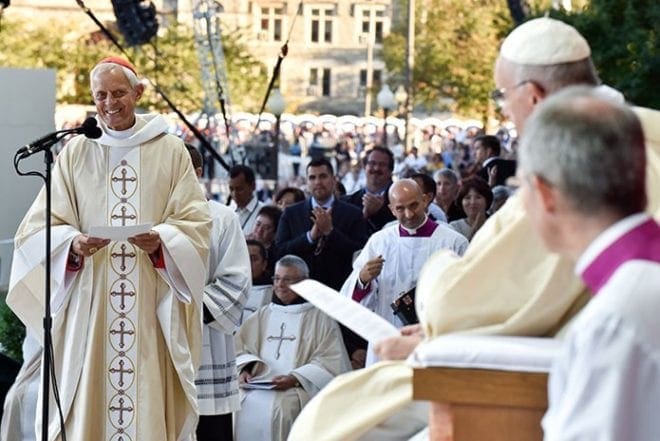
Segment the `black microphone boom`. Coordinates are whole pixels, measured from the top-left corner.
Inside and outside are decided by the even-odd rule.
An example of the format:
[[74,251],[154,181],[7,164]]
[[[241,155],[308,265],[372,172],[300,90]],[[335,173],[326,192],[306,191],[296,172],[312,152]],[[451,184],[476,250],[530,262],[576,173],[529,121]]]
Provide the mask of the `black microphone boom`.
[[84,134],[87,138],[94,139],[101,137],[102,133],[101,129],[97,126],[97,122],[95,118],[91,117],[86,119],[81,126],[71,129],[60,130],[49,134],[33,142],[22,147],[17,152],[21,160],[41,151],[48,149],[56,143],[63,137],[68,134]]

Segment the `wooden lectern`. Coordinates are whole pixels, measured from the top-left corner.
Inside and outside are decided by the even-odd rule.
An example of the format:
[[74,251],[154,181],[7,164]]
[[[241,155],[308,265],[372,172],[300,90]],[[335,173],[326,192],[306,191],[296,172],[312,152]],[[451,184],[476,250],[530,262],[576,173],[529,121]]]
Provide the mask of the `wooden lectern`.
[[[487,345],[482,345],[478,340],[474,346],[487,347],[486,363],[481,355],[466,350],[468,362],[457,362],[464,354],[451,354],[446,365],[442,362],[448,353],[436,340],[432,356],[420,354],[427,361],[413,362],[413,399],[431,401],[429,420],[429,437],[433,441],[540,441],[544,438],[540,423],[547,408],[547,386],[549,362],[556,352],[556,348],[543,347],[545,360],[540,364],[548,367],[540,373],[537,365],[527,371],[516,371],[515,367],[519,361],[516,351],[510,351],[509,341],[522,339],[515,337],[461,337],[458,345],[450,341],[449,347],[470,346],[471,340],[488,339]],[[513,360],[501,369],[497,368],[497,362],[493,362],[492,354],[498,347],[492,340],[504,338],[502,349],[505,358]],[[545,345],[549,339],[524,339],[526,344],[537,340]],[[522,370],[528,365],[528,360],[523,357]],[[438,348],[445,353],[438,356]]]

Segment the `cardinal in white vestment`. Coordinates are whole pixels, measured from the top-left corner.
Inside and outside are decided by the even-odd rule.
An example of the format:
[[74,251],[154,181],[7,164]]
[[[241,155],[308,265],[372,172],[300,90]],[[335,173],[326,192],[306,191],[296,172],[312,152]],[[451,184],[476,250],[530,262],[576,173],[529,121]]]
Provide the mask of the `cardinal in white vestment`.
[[280,258],[275,267],[273,303],[261,308],[243,324],[236,335],[237,363],[240,373],[240,382],[244,392],[241,410],[236,414],[235,440],[240,441],[267,440],[282,441],[287,438],[291,425],[308,400],[337,375],[350,370],[350,364],[344,346],[339,326],[334,321],[289,289],[289,285],[308,278],[309,270],[305,262],[297,256],[288,255]]
[[[395,300],[416,287],[418,275],[423,265],[430,256],[440,249],[450,250],[460,257],[469,245],[467,239],[446,225],[431,220],[425,213],[429,200],[415,181],[411,179],[401,179],[389,188],[389,208],[398,221],[373,234],[353,264],[353,271],[344,284],[341,291],[343,295],[352,298],[387,320],[398,328],[415,323],[404,323],[391,307]],[[371,348],[368,348],[366,366],[371,365],[377,360]],[[409,308],[414,311],[414,300]]]
[[[121,58],[108,58],[99,63],[90,73],[91,87],[103,135],[95,141],[79,135],[68,143],[55,162],[52,179],[52,268],[53,358],[67,440],[147,440],[174,441],[190,439],[196,425],[198,412],[194,379],[201,347],[201,297],[206,276],[210,222],[209,211],[182,140],[167,134],[168,124],[160,115],[135,115],[134,108],[144,89],[131,64]],[[41,431],[41,413],[34,408],[42,399],[40,389],[44,270],[44,223],[45,191],[41,191],[18,230],[7,302],[27,327],[25,363],[6,402],[2,428],[2,440],[34,440]],[[91,227],[136,227],[142,225],[146,232],[115,240],[89,235]],[[48,426],[48,440],[60,440],[62,435],[56,406],[51,398]]]

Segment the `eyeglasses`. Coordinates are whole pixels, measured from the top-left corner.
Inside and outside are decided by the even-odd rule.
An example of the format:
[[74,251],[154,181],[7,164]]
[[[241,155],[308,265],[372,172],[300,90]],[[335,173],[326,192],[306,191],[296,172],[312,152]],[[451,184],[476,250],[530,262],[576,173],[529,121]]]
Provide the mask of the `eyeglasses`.
[[503,107],[504,103],[506,99],[506,93],[514,90],[528,83],[533,83],[535,84],[533,80],[524,80],[509,88],[502,88],[494,89],[490,94],[491,99],[495,102],[496,106],[500,108]]
[[296,283],[302,279],[299,278],[298,278],[274,276],[272,279],[273,283],[276,283],[281,282],[281,283],[289,285],[293,283]]

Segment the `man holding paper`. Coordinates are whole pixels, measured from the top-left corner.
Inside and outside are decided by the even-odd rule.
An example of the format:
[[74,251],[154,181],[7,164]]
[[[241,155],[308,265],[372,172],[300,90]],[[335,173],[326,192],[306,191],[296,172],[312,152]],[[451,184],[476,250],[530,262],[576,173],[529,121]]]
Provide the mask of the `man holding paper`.
[[[344,284],[341,291],[344,296],[349,297],[375,312],[398,328],[418,322],[414,310],[414,293],[418,275],[423,265],[432,254],[441,249],[451,250],[459,256],[463,254],[468,245],[467,239],[446,225],[431,220],[425,213],[429,200],[413,179],[401,179],[391,186],[388,192],[390,210],[398,222],[373,234],[353,264],[353,271]],[[373,351],[369,348],[366,365],[370,365],[376,361]]]
[[240,374],[239,381],[245,392],[241,409],[235,416],[235,441],[270,440],[277,441],[286,439],[293,422],[308,400],[338,374],[350,371],[350,364],[342,342],[341,332],[336,322],[292,291],[288,286],[309,277],[309,269],[303,259],[293,255],[283,256],[276,264],[274,280],[274,295],[272,303],[262,307],[245,321],[235,336],[237,354],[237,364]]
[[[168,124],[160,115],[135,115],[134,108],[144,89],[133,66],[124,59],[110,57],[99,62],[90,73],[91,89],[103,135],[96,141],[81,136],[73,138],[58,157],[53,170],[52,243],[52,268],[53,354],[66,436],[72,440],[117,439],[178,441],[189,439],[195,429],[198,412],[194,376],[199,359],[202,327],[201,304],[206,272],[210,226],[209,211],[182,140],[167,134]],[[6,403],[2,440],[33,440],[41,430],[41,413],[36,411],[36,403],[42,399],[40,390],[44,271],[44,220],[45,192],[40,193],[17,231],[8,303],[27,328],[23,367]],[[93,226],[133,226],[154,223],[152,229],[120,241],[87,234]],[[57,409],[51,401],[48,425],[50,439],[62,439]]]

